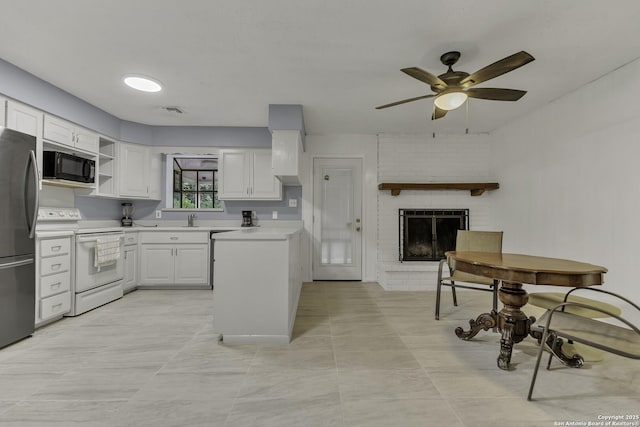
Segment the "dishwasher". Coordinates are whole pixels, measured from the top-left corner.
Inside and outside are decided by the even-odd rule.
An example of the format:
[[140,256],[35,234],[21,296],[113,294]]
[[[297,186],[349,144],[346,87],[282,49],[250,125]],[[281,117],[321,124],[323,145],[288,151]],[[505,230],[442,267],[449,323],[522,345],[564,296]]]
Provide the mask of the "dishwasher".
[[226,232],[232,230],[210,230],[210,249],[209,253],[210,257],[210,267],[209,271],[210,275],[209,282],[211,289],[214,289],[214,270],[215,258],[214,254],[215,252],[214,248],[215,246],[215,239],[214,234]]

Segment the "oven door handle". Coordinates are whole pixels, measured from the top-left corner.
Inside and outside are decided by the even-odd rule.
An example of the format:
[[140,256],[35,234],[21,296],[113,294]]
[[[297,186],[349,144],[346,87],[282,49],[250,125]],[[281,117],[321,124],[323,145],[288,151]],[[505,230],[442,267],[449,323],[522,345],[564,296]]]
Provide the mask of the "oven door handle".
[[88,236],[78,236],[77,238],[77,242],[81,243],[94,242],[100,237],[114,236],[119,236],[121,239],[124,238],[124,232],[120,232],[118,233],[108,233],[102,234],[99,236],[94,235]]

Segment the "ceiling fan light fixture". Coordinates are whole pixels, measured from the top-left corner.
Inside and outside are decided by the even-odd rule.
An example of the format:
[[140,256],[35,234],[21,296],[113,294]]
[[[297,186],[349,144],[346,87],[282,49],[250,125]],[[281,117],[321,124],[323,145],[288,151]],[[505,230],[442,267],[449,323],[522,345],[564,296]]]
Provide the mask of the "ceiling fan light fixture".
[[145,92],[158,92],[162,90],[162,85],[156,80],[146,76],[138,75],[128,75],[123,78],[124,83],[128,86],[134,89]]
[[435,98],[434,103],[437,108],[448,111],[456,109],[460,107],[466,101],[468,97],[466,93],[461,91],[450,91],[442,94]]

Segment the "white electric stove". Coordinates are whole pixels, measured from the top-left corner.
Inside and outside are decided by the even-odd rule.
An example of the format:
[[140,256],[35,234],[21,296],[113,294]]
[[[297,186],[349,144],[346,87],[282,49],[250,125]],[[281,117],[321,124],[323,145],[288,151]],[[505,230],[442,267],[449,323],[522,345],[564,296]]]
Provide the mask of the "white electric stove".
[[120,243],[120,253],[124,253],[122,248],[124,234],[122,230],[118,228],[90,229],[80,229],[78,222],[82,217],[80,211],[76,208],[41,207],[39,210],[36,231],[38,237],[52,236],[66,234],[74,234],[74,239],[72,287],[72,301],[70,315],[75,316],[115,300],[123,296],[124,261],[122,257],[110,265],[98,267],[95,262],[95,252],[99,238],[109,236],[121,236]]

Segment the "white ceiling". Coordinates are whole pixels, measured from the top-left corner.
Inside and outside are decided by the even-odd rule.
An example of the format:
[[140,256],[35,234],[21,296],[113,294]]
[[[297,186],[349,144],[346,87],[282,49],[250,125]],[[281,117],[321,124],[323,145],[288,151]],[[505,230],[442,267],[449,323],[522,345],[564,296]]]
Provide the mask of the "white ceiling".
[[[636,0],[595,1],[575,0],[248,0],[106,0],[0,0],[0,57],[122,119],[153,125],[260,126],[268,125],[268,104],[302,104],[308,134],[341,133],[419,132],[462,133],[468,124],[471,133],[493,130],[633,60],[640,57],[640,2]],[[468,123],[464,107],[448,114],[445,118],[431,123],[432,99],[375,111],[378,105],[430,93],[428,86],[398,71],[415,65],[438,75],[446,71],[438,57],[448,50],[460,50],[463,56],[453,69],[471,72],[523,49],[537,59],[526,66],[477,86],[528,90],[527,95],[517,102],[470,100]],[[135,93],[121,83],[122,76],[128,73],[145,74],[159,79],[167,88],[159,94]],[[186,113],[179,116],[163,111],[160,106],[181,106]]]

